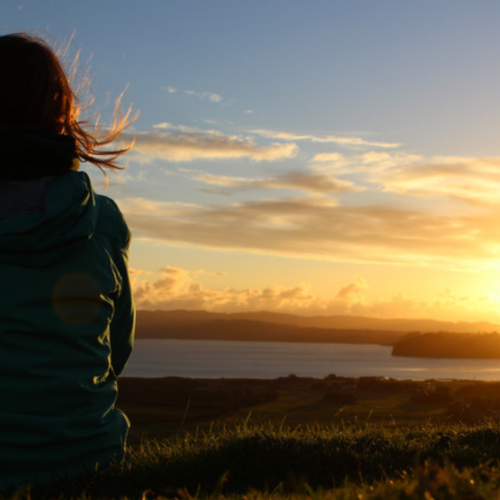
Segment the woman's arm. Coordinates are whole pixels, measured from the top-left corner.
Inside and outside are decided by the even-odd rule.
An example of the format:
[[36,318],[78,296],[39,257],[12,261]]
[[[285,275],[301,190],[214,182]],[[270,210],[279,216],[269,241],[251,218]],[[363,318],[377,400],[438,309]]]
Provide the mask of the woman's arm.
[[121,250],[118,257],[115,261],[116,266],[122,279],[122,285],[121,290],[115,301],[115,312],[110,327],[111,355],[112,368],[117,376],[121,374],[130,356],[134,342],[136,313],[130,285],[130,281],[128,271],[128,245],[127,248]]

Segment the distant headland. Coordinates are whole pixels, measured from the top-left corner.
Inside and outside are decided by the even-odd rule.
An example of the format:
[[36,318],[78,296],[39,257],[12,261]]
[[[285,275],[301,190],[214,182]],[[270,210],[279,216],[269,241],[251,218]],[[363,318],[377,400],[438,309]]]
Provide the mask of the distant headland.
[[456,334],[445,332],[432,333],[409,335],[399,340],[394,346],[391,355],[400,356],[439,358],[500,359],[500,334],[496,333],[470,334]]
[[294,342],[314,342],[360,344],[372,344],[393,346],[393,355],[399,356],[500,358],[500,335],[492,332],[500,331],[500,325],[486,322],[447,322],[428,319],[385,319],[356,316],[302,316],[269,312],[221,313],[182,310],[166,311],[152,311],[140,310],[137,316],[137,339],[171,339]]

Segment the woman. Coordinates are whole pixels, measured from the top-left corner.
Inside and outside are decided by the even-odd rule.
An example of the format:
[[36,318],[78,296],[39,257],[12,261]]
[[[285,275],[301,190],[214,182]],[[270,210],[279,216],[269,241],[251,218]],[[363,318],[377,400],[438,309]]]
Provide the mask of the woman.
[[24,34],[15,34],[0,37],[0,189],[0,437],[0,488],[27,482],[44,483],[102,468],[114,458],[123,456],[129,420],[115,405],[117,394],[117,376],[122,372],[132,349],[135,319],[127,268],[130,233],[116,204],[110,199],[95,193],[86,174],[78,171],[79,160],[91,162],[102,170],[119,168],[115,161],[130,148],[105,149],[128,124],[128,114],[118,119],[118,102],[113,127],[102,135],[88,131],[79,119],[80,105],[54,52],[44,41]]

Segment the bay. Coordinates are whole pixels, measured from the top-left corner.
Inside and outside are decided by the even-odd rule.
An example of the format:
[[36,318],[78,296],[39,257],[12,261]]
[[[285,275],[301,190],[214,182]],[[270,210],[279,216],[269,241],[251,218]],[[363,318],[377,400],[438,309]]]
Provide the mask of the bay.
[[130,360],[122,375],[126,377],[160,377],[175,376],[193,378],[249,378],[270,379],[291,375],[322,378],[329,374],[350,377],[371,376],[418,380],[439,379],[500,380],[500,360],[456,359],[439,359],[391,356],[391,346],[321,343],[257,342],[241,341],[150,339],[138,339]]

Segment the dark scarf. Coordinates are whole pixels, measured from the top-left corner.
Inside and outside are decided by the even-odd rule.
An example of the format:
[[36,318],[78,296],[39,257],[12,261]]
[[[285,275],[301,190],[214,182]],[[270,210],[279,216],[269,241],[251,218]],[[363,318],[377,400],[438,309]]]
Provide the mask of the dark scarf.
[[75,139],[70,136],[58,134],[46,129],[35,127],[11,127],[0,125],[0,181],[23,181],[58,175],[71,169],[73,159],[77,157]]

